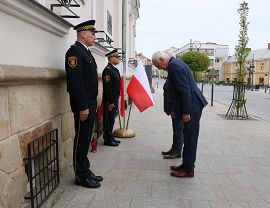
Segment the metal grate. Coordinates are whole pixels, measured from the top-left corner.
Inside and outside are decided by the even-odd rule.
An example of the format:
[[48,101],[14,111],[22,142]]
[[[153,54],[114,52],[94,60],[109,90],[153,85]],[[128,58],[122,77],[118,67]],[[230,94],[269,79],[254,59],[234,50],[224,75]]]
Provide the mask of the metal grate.
[[29,195],[25,199],[31,200],[31,208],[36,208],[40,207],[43,203],[50,195],[56,188],[59,184],[60,180],[59,179],[59,166],[58,143],[58,129],[54,129],[45,135],[41,137],[36,139],[28,144],[28,158],[25,158],[28,168],[27,166],[26,170],[28,177],[30,189]]
[[65,18],[79,18],[79,17],[75,12],[71,10],[71,7],[80,7],[80,5],[75,1],[77,0],[57,0],[58,3],[54,4],[51,4],[51,10],[53,13],[54,7],[63,8],[63,7],[67,10],[68,10],[70,14],[68,15],[59,15],[60,17]]

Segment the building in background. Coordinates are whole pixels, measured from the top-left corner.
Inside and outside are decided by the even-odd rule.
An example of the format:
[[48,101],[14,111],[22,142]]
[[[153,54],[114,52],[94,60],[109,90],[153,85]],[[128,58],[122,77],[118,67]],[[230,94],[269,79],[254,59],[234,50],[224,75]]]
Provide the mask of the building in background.
[[208,56],[210,60],[210,64],[209,69],[211,71],[211,75],[213,75],[213,73],[214,69],[217,73],[218,77],[213,76],[212,78],[215,78],[217,82],[218,81],[223,79],[222,76],[223,75],[222,70],[222,63],[227,59],[229,50],[228,45],[226,45],[208,42],[206,43],[201,43],[197,41],[194,41],[196,42],[186,44],[186,45],[182,47],[176,52],[177,56],[180,56],[186,52],[190,50],[197,51],[203,53],[207,56]]
[[228,58],[228,54],[229,50],[228,45],[219,44],[215,43],[208,42],[204,43],[200,43],[199,41],[194,41],[193,43],[191,39],[190,43],[188,43],[180,48],[172,47],[164,51],[169,51],[173,53],[178,57],[182,56],[184,54],[189,51],[197,51],[203,53],[207,56],[209,57],[210,61],[209,71],[210,73],[208,77],[207,73],[205,74],[206,78],[210,79],[214,79],[216,81],[223,80],[222,63]]
[[148,78],[149,84],[151,88],[151,92],[153,93],[155,92],[152,81],[152,78],[155,77],[156,69],[156,68],[152,63],[151,59],[148,58],[141,53],[137,53],[139,54],[136,54],[135,59],[137,61],[141,61],[143,64],[145,68],[146,73]]
[[[0,169],[0,207],[7,208],[19,208],[25,205],[24,197],[29,193],[28,182],[30,174],[28,170],[29,164],[23,159],[28,157],[27,145],[39,137],[54,129],[58,129],[60,174],[68,165],[72,164],[73,130],[73,116],[69,106],[69,99],[66,89],[64,63],[66,50],[76,41],[76,33],[72,27],[81,22],[92,19],[96,19],[96,28],[101,32],[97,34],[97,43],[91,49],[97,63],[99,76],[107,64],[107,60],[104,56],[109,50],[122,47],[122,0],[116,0],[69,0],[59,1],[55,0],[0,0],[0,26],[1,30],[0,37],[1,46],[0,55]],[[127,58],[135,58],[136,21],[139,16],[139,10],[140,4],[139,0],[128,0],[127,8]],[[34,163],[31,174],[38,174]],[[100,81],[99,102],[102,92],[102,85]],[[62,4],[78,5],[66,7]],[[39,145],[33,147],[39,148]]]
[[[264,49],[254,50],[250,50],[249,54],[247,58],[246,67],[246,80],[245,80],[248,86],[254,86],[252,85],[263,86],[269,86],[270,82],[269,78],[270,72],[270,43],[268,43],[268,47]],[[237,78],[237,64],[235,58],[235,56],[230,56],[223,64],[223,72],[224,82],[227,83],[231,83],[231,82],[236,80]]]

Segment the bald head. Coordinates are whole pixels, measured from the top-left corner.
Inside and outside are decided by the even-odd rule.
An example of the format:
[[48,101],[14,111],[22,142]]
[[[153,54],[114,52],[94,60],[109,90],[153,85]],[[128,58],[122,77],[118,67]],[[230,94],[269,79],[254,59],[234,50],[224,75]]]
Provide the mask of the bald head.
[[152,56],[152,61],[155,66],[160,69],[166,70],[170,59],[172,57],[166,53],[162,51],[157,51],[159,52],[155,52]]

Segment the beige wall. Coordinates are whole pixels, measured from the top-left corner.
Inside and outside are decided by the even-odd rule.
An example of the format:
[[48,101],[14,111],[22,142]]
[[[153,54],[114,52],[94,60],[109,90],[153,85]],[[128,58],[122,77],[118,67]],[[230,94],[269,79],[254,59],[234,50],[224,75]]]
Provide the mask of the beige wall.
[[[255,60],[255,66],[254,70],[253,75],[247,70],[246,75],[246,80],[245,80],[248,84],[248,78],[252,79],[253,77],[253,84],[256,85],[262,84],[262,81],[264,85],[268,85],[270,84],[269,75],[269,64],[270,60],[266,59],[264,60]],[[223,70],[224,80],[226,83],[226,78],[229,78],[231,82],[232,81],[236,78],[236,70],[235,63],[224,63],[223,66]]]
[[[0,66],[0,95],[1,97],[0,108],[0,191],[1,195],[0,200],[0,207],[7,208],[15,208],[23,206],[24,200],[27,190],[27,178],[24,165],[23,158],[27,156],[26,146],[30,142],[51,130],[57,128],[59,133],[59,150],[60,166],[62,170],[72,161],[72,142],[74,134],[73,129],[73,120],[69,105],[69,99],[66,90],[64,71],[50,69],[38,68],[3,66]],[[20,72],[20,78],[14,78],[16,72]],[[35,73],[38,69],[39,73]]]

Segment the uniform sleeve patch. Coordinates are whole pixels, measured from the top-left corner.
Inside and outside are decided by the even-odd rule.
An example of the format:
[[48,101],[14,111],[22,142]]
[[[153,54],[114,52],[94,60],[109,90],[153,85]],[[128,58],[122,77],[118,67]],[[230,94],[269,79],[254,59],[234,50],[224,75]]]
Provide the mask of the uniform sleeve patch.
[[68,64],[71,68],[75,68],[77,65],[77,57],[73,56],[69,57],[68,58]]
[[110,75],[106,75],[104,78],[104,79],[106,83],[110,82],[110,77],[111,79]]

